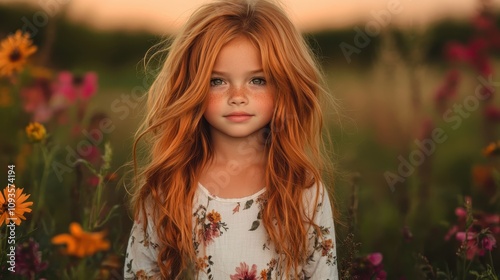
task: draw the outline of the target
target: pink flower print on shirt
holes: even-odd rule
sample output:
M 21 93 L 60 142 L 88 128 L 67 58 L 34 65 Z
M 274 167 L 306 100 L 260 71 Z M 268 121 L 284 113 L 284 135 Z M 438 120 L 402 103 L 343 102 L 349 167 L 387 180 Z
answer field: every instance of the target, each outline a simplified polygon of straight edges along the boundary
M 254 263 L 251 268 L 250 270 L 249 266 L 244 262 L 239 264 L 241 265 L 234 270 L 236 270 L 236 274 L 232 275 L 230 275 L 230 279 L 233 280 L 257 280 L 257 267 Z

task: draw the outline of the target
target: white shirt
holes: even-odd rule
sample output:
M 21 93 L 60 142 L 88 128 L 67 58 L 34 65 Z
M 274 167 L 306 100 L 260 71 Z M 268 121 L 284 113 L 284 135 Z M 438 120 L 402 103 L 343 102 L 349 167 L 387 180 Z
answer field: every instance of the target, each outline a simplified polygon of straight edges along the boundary
M 220 198 L 215 196 L 199 183 L 193 205 L 193 242 L 197 257 L 196 266 L 198 279 L 233 280 L 246 279 L 264 280 L 279 279 L 291 279 L 281 274 L 280 270 L 279 257 L 270 241 L 260 218 L 260 213 L 265 201 L 265 189 L 247 197 L 239 198 Z M 299 270 L 303 272 L 301 279 L 338 280 L 336 248 L 334 225 L 330 201 L 321 185 L 318 205 L 310 205 L 315 198 L 317 188 L 313 187 L 304 192 L 304 207 L 310 211 L 316 211 L 315 222 L 321 229 L 324 238 L 319 238 L 318 234 L 311 227 L 309 231 L 309 257 Z M 159 269 L 156 262 L 159 246 L 155 239 L 156 234 L 152 222 L 148 221 L 147 233 L 143 232 L 140 221 L 135 221 L 130 234 L 125 263 L 125 279 L 158 279 Z

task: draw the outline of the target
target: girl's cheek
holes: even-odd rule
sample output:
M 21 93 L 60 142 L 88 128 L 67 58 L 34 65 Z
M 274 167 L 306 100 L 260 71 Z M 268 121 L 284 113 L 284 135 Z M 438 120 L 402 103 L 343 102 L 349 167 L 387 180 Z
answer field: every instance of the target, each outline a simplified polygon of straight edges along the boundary
M 205 110 L 205 114 L 213 114 L 218 113 L 219 109 L 220 110 L 222 99 L 221 101 L 222 97 L 221 95 L 213 94 L 214 95 L 209 95 L 206 102 L 207 102 L 207 106 Z
M 208 97 L 208 101 L 207 102 L 208 106 L 217 106 L 221 101 L 221 96 L 217 94 L 213 94 Z

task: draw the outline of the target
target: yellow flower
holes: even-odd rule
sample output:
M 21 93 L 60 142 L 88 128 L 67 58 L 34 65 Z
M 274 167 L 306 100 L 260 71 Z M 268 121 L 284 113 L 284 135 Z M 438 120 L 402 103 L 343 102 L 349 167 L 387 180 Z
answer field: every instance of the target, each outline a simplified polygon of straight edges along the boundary
M 213 211 L 209 213 L 207 217 L 208 217 L 209 221 L 213 223 L 217 223 L 221 221 L 221 215 L 217 212 L 215 210 L 211 210 Z
M 23 189 L 17 188 L 14 185 L 6 187 L 3 191 L 4 194 L 0 193 L 0 226 L 2 226 L 4 222 L 8 224 L 12 221 L 18 226 L 20 225 L 22 220 L 26 220 L 24 214 L 32 211 L 29 207 L 33 205 L 33 202 L 26 202 L 30 195 L 23 194 Z
M 29 38 L 28 34 L 24 34 L 19 29 L 15 34 L 9 36 L 0 43 L 0 76 L 10 76 L 15 72 L 19 72 L 23 68 L 26 63 L 27 58 L 37 50 L 36 46 L 32 46 L 32 42 Z
M 71 234 L 60 234 L 52 238 L 51 242 L 56 245 L 61 244 L 66 244 L 66 249 L 64 252 L 65 254 L 82 258 L 88 256 L 92 255 L 99 251 L 104 251 L 109 249 L 110 244 L 107 240 L 103 240 L 105 233 L 103 232 L 97 232 L 91 233 L 83 231 L 82 227 L 76 222 L 71 223 L 69 229 Z
M 26 132 L 29 139 L 35 142 L 39 142 L 43 140 L 46 136 L 46 131 L 45 127 L 41 124 L 37 122 L 31 122 L 26 128 Z

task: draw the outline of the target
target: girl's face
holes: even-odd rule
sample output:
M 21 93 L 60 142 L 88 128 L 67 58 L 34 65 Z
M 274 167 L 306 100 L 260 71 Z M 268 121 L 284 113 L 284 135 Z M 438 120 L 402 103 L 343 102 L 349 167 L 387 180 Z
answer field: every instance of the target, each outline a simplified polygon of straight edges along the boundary
M 210 129 L 213 137 L 221 136 L 235 138 L 247 137 L 257 133 L 269 123 L 272 117 L 274 109 L 274 87 L 268 81 L 264 74 L 262 67 L 260 52 L 246 37 L 241 36 L 232 40 L 223 47 L 217 57 L 211 76 L 210 87 L 207 100 L 208 104 L 204 116 L 210 125 Z

